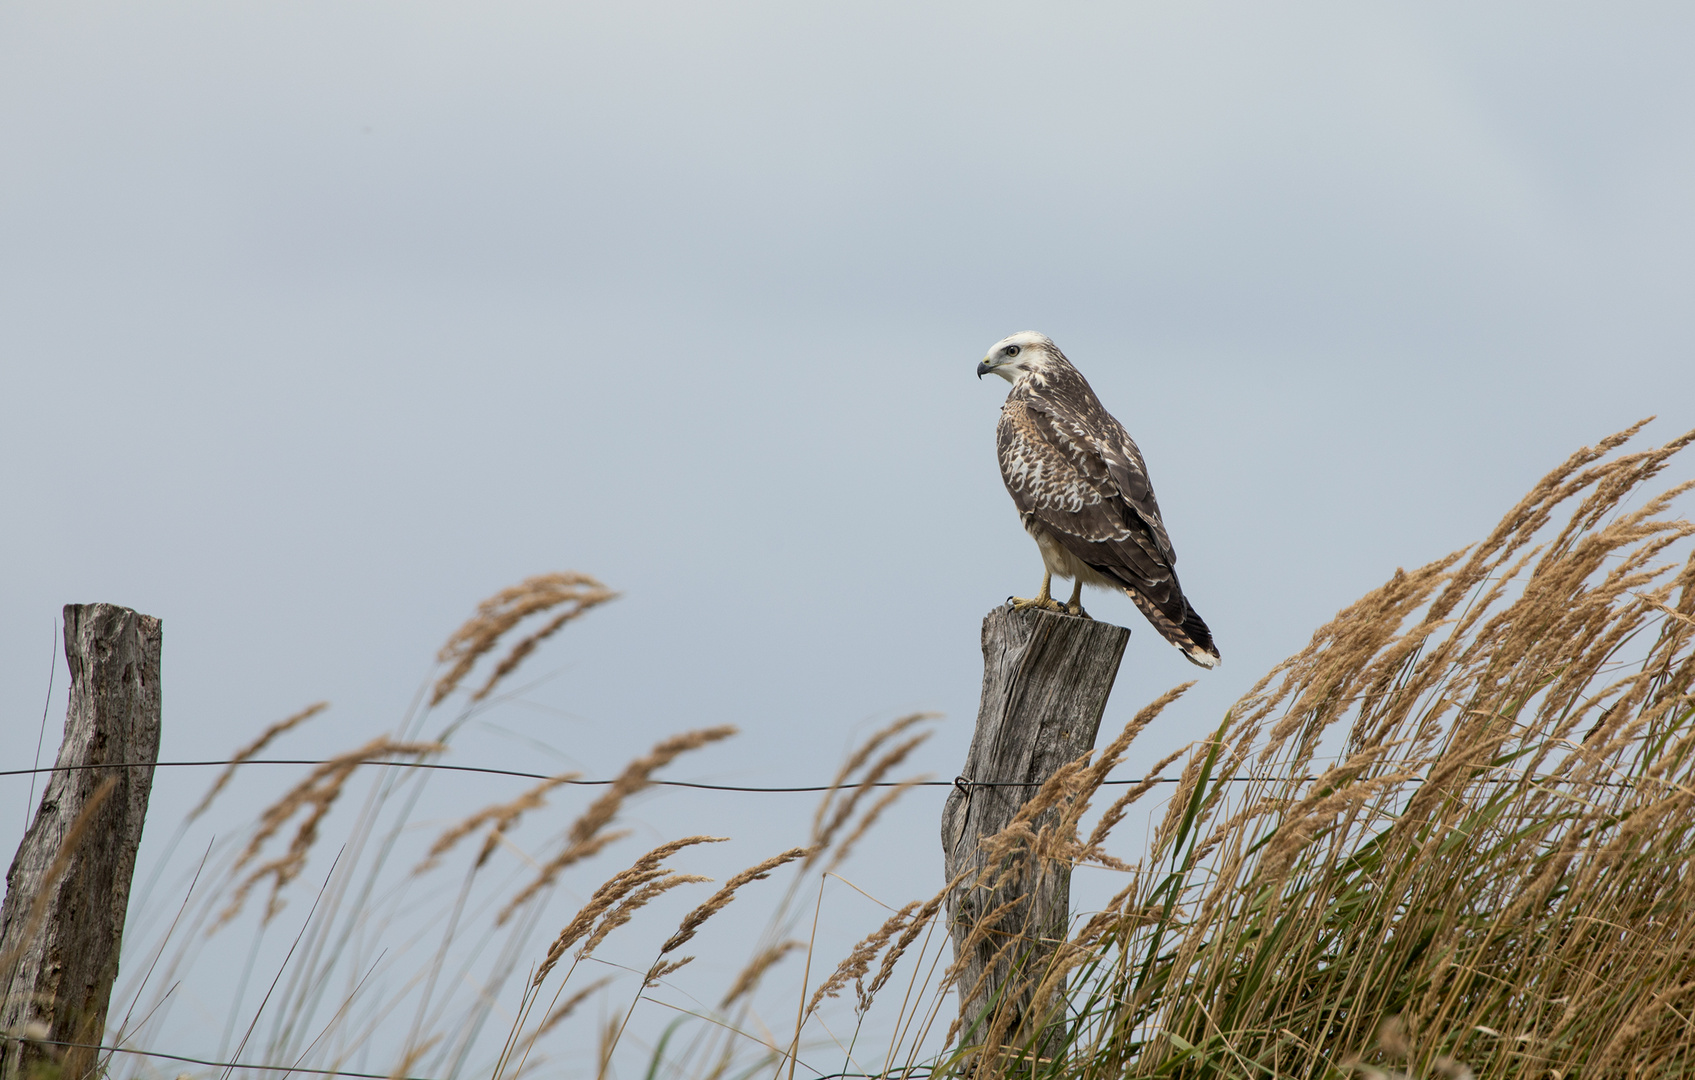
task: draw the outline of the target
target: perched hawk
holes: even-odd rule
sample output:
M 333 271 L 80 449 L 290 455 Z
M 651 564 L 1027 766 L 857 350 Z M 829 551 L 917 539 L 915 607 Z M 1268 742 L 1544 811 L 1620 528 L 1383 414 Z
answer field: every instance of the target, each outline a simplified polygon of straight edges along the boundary
M 1016 607 L 1034 606 L 1084 616 L 1080 592 L 1085 584 L 1124 592 L 1163 636 L 1200 667 L 1214 668 L 1221 659 L 1207 626 L 1186 600 L 1174 571 L 1175 557 L 1140 452 L 1123 427 L 1103 407 L 1084 378 L 1047 336 L 1026 330 L 996 343 L 977 367 L 977 376 L 992 372 L 1012 383 L 997 429 L 998 457 L 1003 478 L 1026 528 L 1040 548 L 1046 570 L 1036 598 L 1013 601 Z M 1052 576 L 1074 579 L 1075 587 L 1068 605 L 1061 605 L 1049 596 Z

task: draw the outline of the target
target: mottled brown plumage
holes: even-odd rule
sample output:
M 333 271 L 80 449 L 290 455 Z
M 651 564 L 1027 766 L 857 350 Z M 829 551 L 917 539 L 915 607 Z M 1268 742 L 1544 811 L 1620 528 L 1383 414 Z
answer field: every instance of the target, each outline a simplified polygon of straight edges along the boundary
M 1013 383 L 996 432 L 1001 473 L 1025 526 L 1040 547 L 1048 575 L 1069 578 L 1078 583 L 1068 610 L 1081 615 L 1080 592 L 1083 583 L 1124 592 L 1163 636 L 1200 667 L 1216 667 L 1220 657 L 1207 626 L 1186 600 L 1174 571 L 1175 557 L 1139 450 L 1123 427 L 1102 406 L 1085 379 L 1047 337 L 1025 331 L 998 342 L 978 366 L 978 374 L 995 373 Z M 1031 604 L 1059 608 L 1049 597 L 1047 579 Z

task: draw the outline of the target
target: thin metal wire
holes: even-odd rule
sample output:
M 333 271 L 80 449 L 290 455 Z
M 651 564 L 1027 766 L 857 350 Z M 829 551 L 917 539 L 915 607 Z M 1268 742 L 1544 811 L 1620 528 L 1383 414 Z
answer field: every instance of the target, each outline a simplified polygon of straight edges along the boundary
M 0 770 L 0 777 L 59 771 L 136 767 L 200 767 L 238 765 L 320 765 L 344 759 L 249 759 L 244 761 L 214 760 L 113 763 L 45 766 L 31 769 Z M 810 793 L 854 789 L 865 785 L 856 784 L 787 786 L 745 786 L 671 780 L 649 780 L 648 785 L 712 791 L 755 793 Z M 546 780 L 558 775 L 495 768 L 412 761 L 369 760 L 359 764 L 401 768 L 424 769 Z M 882 788 L 910 786 L 967 790 L 974 788 L 1032 788 L 1041 786 L 1040 781 L 1008 782 L 977 781 L 961 776 L 952 780 L 898 781 L 879 781 L 868 786 Z M 1286 782 L 1292 778 L 1280 776 L 1243 775 L 1215 778 L 1214 782 Z M 1180 782 L 1181 777 L 1158 777 L 1148 781 L 1140 779 L 1104 780 L 1103 786 L 1123 786 L 1146 782 L 1168 784 Z M 563 783 L 576 786 L 609 786 L 617 781 L 573 779 Z M 1479 782 L 1513 783 L 1525 779 L 1517 776 L 1477 778 Z M 1589 786 L 1635 786 L 1634 781 L 1590 781 Z M 1529 778 L 1533 780 L 1558 779 L 1553 774 L 1545 774 Z M 1313 782 L 1314 776 L 1295 778 L 1301 782 Z
M 238 762 L 218 760 L 144 762 L 127 762 L 44 767 L 0 771 L 0 777 L 44 772 L 129 767 L 193 767 L 238 765 L 321 765 L 337 759 L 249 759 Z M 857 784 L 789 786 L 741 786 L 670 780 L 649 780 L 648 785 L 716 791 L 762 793 L 812 793 L 830 791 L 833 787 L 844 790 L 862 786 Z M 360 764 L 483 774 L 541 780 L 550 779 L 555 775 L 514 770 L 413 761 L 370 760 Z M 981 782 L 961 779 L 920 781 L 905 786 L 952 787 L 957 785 L 983 787 L 1041 787 L 1040 782 Z M 578 786 L 609 786 L 617 781 L 573 779 L 563 783 Z M 901 781 L 881 781 L 870 785 L 874 787 L 902 787 Z M 1106 784 L 1127 784 L 1141 782 L 1137 780 L 1108 780 Z M 1180 778 L 1159 778 L 1157 782 L 1174 783 Z M 1239 777 L 1232 780 L 1257 779 L 1252 777 Z
M 264 1071 L 305 1073 L 317 1075 L 361 1078 L 365 1080 L 433 1080 L 426 1077 L 396 1077 L 393 1073 L 381 1074 L 354 1071 L 209 1060 L 157 1051 L 99 1044 L 89 1044 L 48 1039 L 30 1038 L 24 1041 L 37 1044 L 144 1056 L 229 1069 L 248 1069 Z M 887 1074 L 839 1072 L 819 1075 L 812 1080 L 850 1080 L 882 1076 Z

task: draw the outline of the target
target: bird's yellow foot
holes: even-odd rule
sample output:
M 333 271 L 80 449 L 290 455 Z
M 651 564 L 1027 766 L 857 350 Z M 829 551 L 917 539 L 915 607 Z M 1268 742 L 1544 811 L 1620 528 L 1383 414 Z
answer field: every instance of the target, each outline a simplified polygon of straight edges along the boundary
M 1033 598 L 1009 597 L 1007 603 L 1014 610 L 1021 610 L 1033 608 L 1061 613 L 1067 612 L 1066 606 L 1050 596 L 1040 596 Z
M 1065 606 L 1053 599 L 1050 593 L 1051 585 L 1051 572 L 1045 572 L 1040 589 L 1034 598 L 1009 597 L 1008 604 L 1015 610 L 1022 610 L 1033 607 L 1038 609 L 1064 613 Z

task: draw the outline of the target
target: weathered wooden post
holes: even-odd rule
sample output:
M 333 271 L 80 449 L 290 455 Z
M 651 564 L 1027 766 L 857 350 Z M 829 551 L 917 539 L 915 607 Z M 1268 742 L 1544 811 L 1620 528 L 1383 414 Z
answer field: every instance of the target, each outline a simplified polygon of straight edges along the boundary
M 63 636 L 71 680 L 62 746 L 36 814 L 7 875 L 7 891 L 0 912 L 0 1080 L 15 1080 L 35 1061 L 57 1060 L 61 1080 L 83 1080 L 97 1071 L 98 1051 L 57 1046 L 53 1043 L 99 1044 L 104 1032 L 111 988 L 116 975 L 129 890 L 146 812 L 161 733 L 161 620 L 113 604 L 66 605 Z
M 1022 977 L 1008 989 L 999 1016 L 1015 1020 L 1030 1006 L 1030 995 L 1055 944 L 1067 937 L 1070 867 L 1037 861 L 998 886 L 976 880 L 987 859 L 978 842 L 1002 830 L 1047 779 L 1061 767 L 1091 749 L 1130 634 L 1126 628 L 1082 618 L 1029 609 L 1018 611 L 1003 606 L 988 613 L 981 630 L 985 667 L 977 725 L 963 774 L 947 801 L 941 822 L 947 880 L 971 873 L 948 897 L 950 928 L 960 972 L 957 980 L 962 1018 L 974 1022 L 1016 971 Z M 1033 823 L 1038 827 L 1057 815 L 1051 810 Z M 1008 908 L 983 927 L 984 920 L 1002 906 Z

